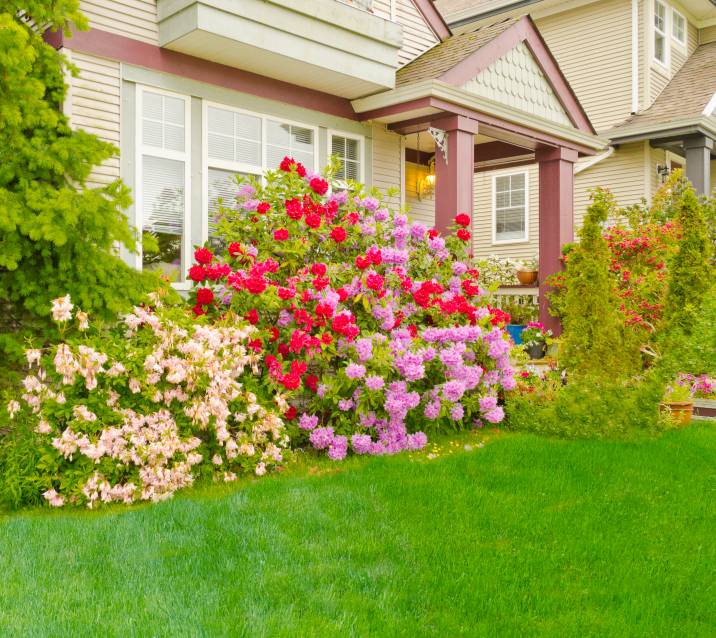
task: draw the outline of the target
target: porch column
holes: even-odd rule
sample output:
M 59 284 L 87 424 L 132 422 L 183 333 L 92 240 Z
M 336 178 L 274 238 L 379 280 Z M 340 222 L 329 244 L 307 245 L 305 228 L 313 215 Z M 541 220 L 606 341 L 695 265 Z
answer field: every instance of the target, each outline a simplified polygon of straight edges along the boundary
M 436 148 L 435 173 L 436 177 L 435 192 L 435 227 L 443 233 L 449 226 L 453 224 L 453 219 L 457 213 L 467 213 L 473 219 L 474 137 L 478 130 L 478 121 L 462 116 L 452 116 L 433 121 L 431 126 L 445 131 L 447 142 L 447 162 L 440 148 Z
M 561 332 L 560 322 L 548 312 L 548 302 L 545 294 L 547 290 L 545 282 L 548 276 L 561 270 L 561 246 L 574 240 L 574 164 L 578 156 L 577 151 L 561 147 L 555 148 L 538 149 L 535 156 L 539 166 L 539 319 L 557 335 Z
M 698 135 L 684 139 L 684 144 L 686 164 L 685 171 L 686 177 L 690 180 L 697 195 L 708 195 L 711 189 L 710 158 L 714 145 L 714 140 L 704 135 Z

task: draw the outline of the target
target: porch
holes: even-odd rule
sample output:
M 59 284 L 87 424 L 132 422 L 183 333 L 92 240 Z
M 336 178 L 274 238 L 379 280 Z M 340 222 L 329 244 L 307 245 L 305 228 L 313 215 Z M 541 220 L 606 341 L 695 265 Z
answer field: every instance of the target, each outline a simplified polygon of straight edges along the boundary
M 492 226 L 494 211 L 475 210 L 475 179 L 481 172 L 532 165 L 537 165 L 538 194 L 536 229 L 539 258 L 539 315 L 542 322 L 556 332 L 560 330 L 559 322 L 548 311 L 546 278 L 562 269 L 561 247 L 574 239 L 573 191 L 574 187 L 574 164 L 580 156 L 596 154 L 606 146 L 596 134 L 529 16 L 454 36 L 427 52 L 399 71 L 395 89 L 351 102 L 362 119 L 381 122 L 404 138 L 404 160 L 424 171 L 435 201 L 420 201 L 418 217 L 442 231 L 449 229 L 457 212 L 471 215 L 473 232 L 488 222 Z M 496 253 L 511 242 L 508 233 L 506 241 L 493 241 Z

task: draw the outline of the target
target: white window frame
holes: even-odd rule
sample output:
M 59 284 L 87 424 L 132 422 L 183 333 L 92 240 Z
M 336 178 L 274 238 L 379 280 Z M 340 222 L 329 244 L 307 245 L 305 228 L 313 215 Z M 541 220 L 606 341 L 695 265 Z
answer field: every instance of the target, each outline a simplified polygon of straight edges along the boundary
M 668 72 L 670 68 L 670 60 L 671 24 L 669 6 L 660 0 L 653 0 L 651 15 L 651 55 L 653 63 L 661 70 Z M 664 31 L 657 30 L 655 22 L 656 9 L 660 4 L 664 9 Z M 656 33 L 662 35 L 664 42 L 664 60 L 659 60 L 656 55 Z
M 275 170 L 279 167 L 267 167 L 267 123 L 271 121 L 283 124 L 298 126 L 312 130 L 313 134 L 313 147 L 314 161 L 313 166 L 307 168 L 316 172 L 319 161 L 319 127 L 301 122 L 268 115 L 208 100 L 202 99 L 202 243 L 209 240 L 209 209 L 208 176 L 209 168 L 213 168 L 257 175 L 262 179 L 267 170 Z M 261 167 L 240 162 L 210 158 L 208 152 L 208 111 L 210 107 L 259 118 L 261 122 Z
M 140 242 L 135 260 L 135 266 L 139 271 L 143 270 L 143 253 L 141 243 L 143 235 L 143 190 L 142 186 L 143 168 L 143 158 L 145 154 L 164 159 L 184 162 L 184 215 L 181 253 L 182 270 L 179 281 L 171 283 L 173 287 L 180 290 L 190 290 L 191 282 L 187 280 L 187 271 L 192 258 L 191 229 L 191 96 L 181 94 L 147 85 L 136 85 L 135 121 L 135 162 L 136 166 L 135 183 L 135 225 L 139 232 Z M 154 147 L 143 143 L 143 99 L 146 92 L 178 98 L 184 102 L 184 152 Z
M 331 157 L 332 153 L 332 137 L 335 136 L 358 141 L 359 145 L 359 171 L 358 180 L 361 184 L 365 182 L 365 137 L 361 135 L 349 133 L 335 129 L 328 129 L 327 134 L 327 157 Z
M 515 171 L 510 169 L 493 173 L 491 181 L 492 185 L 492 245 L 504 245 L 529 243 L 530 239 L 529 216 L 529 199 L 530 195 L 529 170 Z M 524 175 L 525 183 L 525 209 L 524 213 L 525 219 L 525 233 L 524 238 L 517 239 L 497 240 L 496 217 L 497 210 L 496 201 L 496 182 L 498 177 L 504 177 L 520 175 Z
M 681 48 L 686 49 L 688 45 L 688 21 L 683 13 L 672 7 L 671 12 L 671 39 L 681 47 Z M 678 38 L 674 33 L 674 27 L 677 21 L 674 19 L 677 15 L 683 21 L 684 27 L 684 36 L 683 40 Z

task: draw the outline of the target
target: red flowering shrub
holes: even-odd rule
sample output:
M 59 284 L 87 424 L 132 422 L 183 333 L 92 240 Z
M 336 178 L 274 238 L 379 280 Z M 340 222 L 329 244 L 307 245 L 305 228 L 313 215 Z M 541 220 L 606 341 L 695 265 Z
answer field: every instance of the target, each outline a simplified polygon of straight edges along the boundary
M 504 414 L 497 403 L 498 390 L 515 386 L 509 362 L 509 343 L 501 329 L 509 317 L 480 303 L 479 273 L 466 263 L 469 216 L 457 215 L 455 222 L 462 236 L 441 237 L 439 233 L 382 207 L 378 198 L 345 191 L 328 194 L 329 182 L 287 157 L 277 172 L 266 175 L 266 187 L 242 182 L 234 208 L 222 208 L 218 228 L 227 250 L 215 255 L 205 248 L 198 249 L 190 277 L 197 284 L 192 294 L 195 312 L 221 318 L 229 308 L 259 330 L 248 347 L 262 353 L 267 392 L 286 397 L 286 419 L 300 417 L 291 434 L 300 442 L 310 430 L 310 443 L 318 449 L 327 449 L 330 458 L 343 458 L 350 443 L 357 453 L 388 453 L 424 445 L 426 438 L 422 432 L 427 422 L 473 423 L 476 418 L 498 423 Z

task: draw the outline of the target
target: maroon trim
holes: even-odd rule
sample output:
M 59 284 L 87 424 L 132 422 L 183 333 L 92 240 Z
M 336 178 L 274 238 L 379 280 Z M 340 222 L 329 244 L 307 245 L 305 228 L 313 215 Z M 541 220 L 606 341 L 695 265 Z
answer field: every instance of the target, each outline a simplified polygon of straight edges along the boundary
M 446 72 L 438 79 L 457 86 L 463 85 L 519 43 L 525 42 L 535 58 L 571 121 L 580 130 L 594 134 L 595 132 L 585 112 L 542 37 L 531 18 L 527 14 L 487 44 L 483 46 Z
M 364 112 L 359 114 L 360 119 L 364 121 L 373 119 L 382 118 L 394 115 L 399 115 L 412 110 L 427 108 L 431 108 L 431 102 L 432 98 L 428 97 L 424 97 L 410 101 L 379 108 Z M 434 115 L 424 116 L 427 121 L 435 117 Z M 408 121 L 416 121 L 418 118 L 416 118 Z
M 48 29 L 43 32 L 43 39 L 45 42 L 47 44 L 58 50 L 63 47 L 64 39 L 64 34 L 62 30 L 58 29 L 54 31 Z
M 431 122 L 437 117 L 442 115 L 438 113 L 402 121 L 388 125 L 388 129 L 402 135 L 408 135 L 410 134 L 424 131 L 431 126 Z
M 431 158 L 435 155 L 433 153 L 425 151 L 419 151 L 416 149 L 409 148 L 405 148 L 405 161 L 410 163 L 423 165 L 428 166 Z
M 519 168 L 525 166 L 533 165 L 535 162 L 534 158 L 520 160 L 518 161 L 509 161 L 508 157 L 504 163 L 496 164 L 492 164 L 485 166 L 474 166 L 474 172 L 477 173 L 488 172 L 503 169 Z M 532 287 L 531 285 L 526 287 Z
M 348 99 L 285 82 L 169 50 L 130 38 L 95 29 L 73 33 L 72 37 L 64 39 L 64 46 L 82 52 L 112 59 L 142 67 L 179 76 L 257 96 L 353 120 L 359 120 Z
M 481 130 L 486 135 L 496 137 L 502 132 L 513 137 L 526 138 L 533 141 L 537 144 L 541 143 L 550 146 L 570 148 L 584 155 L 593 155 L 597 153 L 594 149 L 575 143 L 513 123 L 476 111 L 455 105 L 442 99 L 431 98 L 431 105 L 436 108 L 475 119 L 481 124 L 494 129 L 494 133 L 483 126 Z
M 431 29 L 440 40 L 444 41 L 453 34 L 441 14 L 434 5 L 433 0 L 413 0 L 413 4 L 421 14 Z
M 534 153 L 531 149 L 525 148 L 502 141 L 495 141 L 493 142 L 486 142 L 475 146 L 474 162 L 499 160 Z M 530 163 L 534 163 L 534 158 Z

